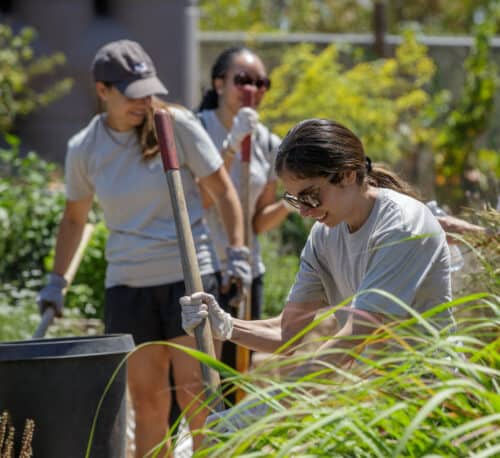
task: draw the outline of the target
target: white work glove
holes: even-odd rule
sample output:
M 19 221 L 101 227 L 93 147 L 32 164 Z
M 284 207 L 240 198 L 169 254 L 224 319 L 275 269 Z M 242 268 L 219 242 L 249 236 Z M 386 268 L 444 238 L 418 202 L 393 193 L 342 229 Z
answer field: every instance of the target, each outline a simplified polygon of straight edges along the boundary
M 273 389 L 264 395 L 264 399 L 254 398 L 237 405 L 229 409 L 220 412 L 216 412 L 209 415 L 206 420 L 205 425 L 212 428 L 215 432 L 222 433 L 233 433 L 249 426 L 268 414 L 271 410 L 269 402 L 281 392 L 277 389 Z
M 208 317 L 213 337 L 219 340 L 228 340 L 232 337 L 233 324 L 233 320 L 230 314 L 224 311 L 219 305 L 213 295 L 202 292 L 197 292 L 190 296 L 184 296 L 180 298 L 182 322 L 182 326 L 188 335 L 194 336 L 194 330 L 202 321 Z
M 234 151 L 240 151 L 242 141 L 247 135 L 251 135 L 257 126 L 259 114 L 253 109 L 248 107 L 241 108 L 233 119 L 232 127 L 228 135 L 227 140 L 228 143 Z
M 224 273 L 223 285 L 236 281 L 240 283 L 239 287 L 244 287 L 249 288 L 252 283 L 252 269 L 250 263 L 250 254 L 249 250 L 246 246 L 236 247 L 228 246 L 226 247 L 227 263 L 226 270 Z
M 48 281 L 46 286 L 39 292 L 37 302 L 41 316 L 48 307 L 53 307 L 55 311 L 56 316 L 62 316 L 62 312 L 64 305 L 63 289 L 67 286 L 67 282 L 64 277 L 55 273 L 50 273 L 48 276 Z

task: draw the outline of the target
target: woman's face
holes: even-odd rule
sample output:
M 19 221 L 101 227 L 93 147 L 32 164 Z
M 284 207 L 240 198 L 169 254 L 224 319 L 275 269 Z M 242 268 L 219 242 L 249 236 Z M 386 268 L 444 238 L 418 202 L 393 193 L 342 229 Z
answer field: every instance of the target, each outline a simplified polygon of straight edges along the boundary
M 148 110 L 151 106 L 152 96 L 136 99 L 130 99 L 125 96 L 117 89 L 114 86 L 108 87 L 97 81 L 96 86 L 97 93 L 100 99 L 104 102 L 108 116 L 107 121 L 110 127 L 118 131 L 127 131 L 142 124 L 144 120 Z
M 306 217 L 310 217 L 323 224 L 333 227 L 344 221 L 349 224 L 355 211 L 354 204 L 361 191 L 359 186 L 356 182 L 356 176 L 355 172 L 348 173 L 340 184 L 333 184 L 329 182 L 327 177 L 299 178 L 294 174 L 285 170 L 280 176 L 287 194 L 297 203 L 301 216 Z
M 223 78 L 216 78 L 215 85 L 219 100 L 219 106 L 229 110 L 232 114 L 236 114 L 243 105 L 244 101 L 244 90 L 249 90 L 253 92 L 255 108 L 259 105 L 267 89 L 265 83 L 267 76 L 266 70 L 261 60 L 254 54 L 247 52 L 243 52 L 234 56 L 231 64 Z M 246 80 L 255 83 L 262 87 L 258 88 L 255 84 L 240 84 Z

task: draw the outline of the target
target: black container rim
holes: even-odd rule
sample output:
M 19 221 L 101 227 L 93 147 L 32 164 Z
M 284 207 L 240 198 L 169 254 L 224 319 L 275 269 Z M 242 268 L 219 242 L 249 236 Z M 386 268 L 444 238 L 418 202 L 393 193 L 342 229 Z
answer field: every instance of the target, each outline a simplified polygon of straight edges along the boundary
M 101 355 L 106 355 L 125 354 L 133 350 L 135 345 L 131 334 L 105 334 L 103 335 L 53 338 L 46 338 L 18 341 L 0 342 L 0 362 L 40 359 L 72 358 L 76 357 L 89 357 Z

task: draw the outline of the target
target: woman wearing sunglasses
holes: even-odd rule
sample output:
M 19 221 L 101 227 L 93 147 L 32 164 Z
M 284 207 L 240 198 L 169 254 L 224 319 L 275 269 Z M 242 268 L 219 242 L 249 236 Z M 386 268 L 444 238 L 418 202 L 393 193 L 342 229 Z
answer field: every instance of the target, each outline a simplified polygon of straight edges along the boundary
M 202 318 L 209 316 L 214 337 L 236 343 L 258 351 L 273 352 L 309 324 L 320 307 L 337 305 L 348 298 L 349 303 L 335 314 L 340 327 L 337 333 L 318 347 L 317 358 L 295 372 L 300 375 L 320 369 L 321 360 L 339 366 L 352 362 L 367 336 L 383 323 L 411 318 L 408 309 L 395 301 L 394 297 L 421 313 L 451 299 L 449 251 L 444 231 L 429 209 L 416 198 L 410 187 L 394 174 L 371 162 L 364 152 L 361 141 L 347 128 L 333 121 L 321 119 L 312 119 L 301 122 L 289 132 L 278 149 L 275 169 L 286 190 L 284 198 L 298 209 L 301 215 L 316 219 L 301 255 L 299 270 L 282 313 L 276 318 L 257 321 L 245 321 L 233 318 L 222 310 L 211 295 L 203 293 L 181 298 L 184 328 L 189 334 Z M 452 327 L 453 320 L 450 312 L 446 311 L 433 316 L 432 321 L 439 328 Z
M 286 217 L 289 211 L 283 201 L 276 198 L 276 177 L 273 167 L 275 151 L 281 140 L 259 122 L 256 110 L 271 84 L 264 65 L 259 57 L 249 49 L 242 47 L 233 47 L 225 50 L 218 56 L 211 70 L 211 89 L 206 92 L 199 108 L 199 118 L 219 151 L 241 198 L 241 158 L 240 154 L 242 139 L 251 134 L 250 203 L 254 233 L 251 257 L 253 276 L 251 295 L 252 300 L 251 315 L 254 320 L 260 317 L 263 297 L 263 275 L 265 270 L 258 241 L 257 234 L 270 230 L 278 226 Z M 227 257 L 225 252 L 226 238 L 221 222 L 210 199 L 206 198 L 205 204 L 208 223 L 217 248 L 217 253 L 224 267 Z M 253 91 L 254 107 L 243 107 L 244 91 Z M 228 304 L 237 292 L 233 288 L 223 296 L 222 302 Z M 224 349 L 224 361 L 231 365 L 231 352 Z

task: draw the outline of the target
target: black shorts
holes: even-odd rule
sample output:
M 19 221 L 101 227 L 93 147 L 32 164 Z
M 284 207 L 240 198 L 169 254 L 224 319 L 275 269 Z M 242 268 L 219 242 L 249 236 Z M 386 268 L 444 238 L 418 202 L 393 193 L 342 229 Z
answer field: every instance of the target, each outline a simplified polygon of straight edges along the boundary
M 127 333 L 132 335 L 136 345 L 149 341 L 166 340 L 186 335 L 181 322 L 181 307 L 178 300 L 185 294 L 185 286 L 184 281 L 173 283 L 147 287 L 132 287 L 120 285 L 106 289 L 105 296 L 104 325 L 106 333 Z M 218 299 L 220 284 L 220 273 L 202 276 L 204 291 L 213 295 Z

